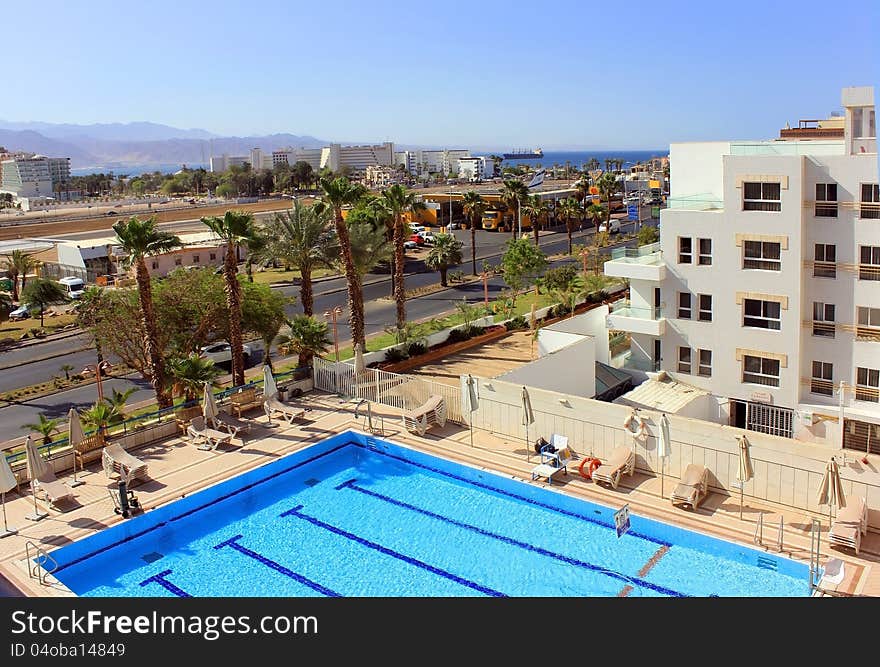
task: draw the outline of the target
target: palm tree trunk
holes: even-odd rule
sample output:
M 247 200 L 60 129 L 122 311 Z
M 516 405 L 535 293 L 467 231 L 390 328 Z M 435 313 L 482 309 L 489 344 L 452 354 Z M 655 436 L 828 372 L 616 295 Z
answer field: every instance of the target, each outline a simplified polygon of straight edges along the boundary
M 153 303 L 149 272 L 148 272 L 145 261 L 141 258 L 136 262 L 136 278 L 143 325 L 145 334 L 144 341 L 145 354 L 147 361 L 147 370 L 151 386 L 155 392 L 159 409 L 172 406 L 172 400 L 165 382 L 164 363 L 162 359 Z
M 566 217 L 566 225 L 568 245 L 568 254 L 571 255 L 573 251 L 572 233 L 573 232 L 570 219 Z
M 539 246 L 539 239 L 540 219 L 537 215 L 535 219 L 532 222 L 532 226 L 536 248 L 540 247 Z
M 512 239 L 516 240 L 517 234 L 517 222 L 518 218 L 516 210 L 513 217 L 511 221 L 511 233 Z
M 229 314 L 229 327 L 231 351 L 233 386 L 240 386 L 245 383 L 242 333 L 241 324 L 241 289 L 237 277 L 236 247 L 234 243 L 228 241 L 224 266 L 225 288 L 227 300 L 227 307 Z
M 404 254 L 403 241 L 404 227 L 402 219 L 396 216 L 394 223 L 393 245 L 394 249 L 394 296 L 396 304 L 396 323 L 398 331 L 402 331 L 406 323 L 406 299 L 404 279 Z
M 343 262 L 343 266 L 348 288 L 350 314 L 349 319 L 352 342 L 364 345 L 365 341 L 364 329 L 363 298 L 361 290 L 360 280 L 353 261 L 348 230 L 340 208 L 335 213 L 335 226 L 340 247 L 340 252 Z
M 303 311 L 306 316 L 312 316 L 314 307 L 313 286 L 311 276 L 311 267 L 301 266 L 300 271 L 301 278 L 300 295 L 301 302 L 303 307 Z
M 471 224 L 472 257 L 472 271 L 474 276 L 479 275 L 477 274 L 476 255 L 476 223 L 475 218 L 472 217 Z
M 13 301 L 18 301 L 19 296 L 18 289 L 18 283 L 19 277 L 18 272 L 10 271 L 11 278 L 12 282 L 12 297 Z
M 440 278 L 440 283 L 442 287 L 447 287 L 447 276 L 448 266 L 444 264 L 439 266 Z

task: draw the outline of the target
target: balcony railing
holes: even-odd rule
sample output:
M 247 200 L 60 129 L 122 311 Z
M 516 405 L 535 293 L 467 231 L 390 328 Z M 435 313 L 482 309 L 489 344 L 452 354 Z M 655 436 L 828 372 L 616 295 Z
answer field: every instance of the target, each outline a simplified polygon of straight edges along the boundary
M 755 155 L 766 156 L 836 155 L 844 155 L 846 151 L 845 142 L 841 139 L 836 140 L 783 141 L 755 142 L 741 142 L 731 143 L 730 154 L 736 156 L 751 156 Z
M 635 248 L 619 248 L 611 250 L 611 261 L 616 261 L 645 264 L 659 264 L 662 260 L 659 242 L 642 246 Z
M 672 209 L 696 211 L 720 211 L 724 209 L 723 199 L 717 197 L 709 193 L 701 193 L 697 194 L 667 198 L 667 208 Z
M 856 340 L 870 342 L 880 342 L 880 328 L 876 327 L 862 325 L 858 325 L 856 328 Z
M 663 317 L 662 312 L 666 304 L 661 304 L 661 306 L 652 308 L 648 307 L 632 307 L 629 300 L 621 300 L 610 304 L 610 314 L 625 317 L 654 320 L 658 320 Z

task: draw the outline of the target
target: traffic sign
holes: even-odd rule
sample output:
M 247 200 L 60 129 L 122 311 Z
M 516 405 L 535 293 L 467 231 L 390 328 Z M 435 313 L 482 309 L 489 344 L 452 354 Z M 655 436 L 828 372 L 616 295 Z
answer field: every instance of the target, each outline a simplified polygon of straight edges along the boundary
M 618 539 L 630 529 L 629 506 L 626 504 L 614 513 L 614 521 Z
M 627 206 L 628 218 L 632 221 L 637 221 L 639 218 L 639 205 L 635 204 L 631 204 Z

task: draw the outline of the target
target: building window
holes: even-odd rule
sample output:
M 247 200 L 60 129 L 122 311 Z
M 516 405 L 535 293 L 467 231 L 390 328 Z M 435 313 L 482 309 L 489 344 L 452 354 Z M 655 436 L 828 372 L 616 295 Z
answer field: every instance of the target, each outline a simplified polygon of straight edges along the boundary
M 880 370 L 862 367 L 858 367 L 856 377 L 856 399 L 865 401 L 878 402 L 878 396 L 880 396 Z
M 216 254 L 215 252 L 211 252 L 209 255 L 209 259 L 212 261 L 215 261 L 216 259 Z
M 701 321 L 712 322 L 712 295 L 700 294 L 698 298 L 699 311 L 698 318 Z
M 692 243 L 692 238 L 688 237 L 679 237 L 679 264 L 688 264 L 692 263 L 693 254 Z
M 712 239 L 708 238 L 701 238 L 698 240 L 699 246 L 699 252 L 698 265 L 712 265 Z
M 833 364 L 828 362 L 812 361 L 811 393 L 832 396 L 834 391 L 833 380 Z
M 743 211 L 781 211 L 781 183 L 743 182 Z
M 763 385 L 777 387 L 779 386 L 779 380 L 780 364 L 779 360 L 752 356 L 744 355 L 743 360 L 743 382 Z
M 815 244 L 814 253 L 814 264 L 813 277 L 836 278 L 836 245 L 832 244 Z
M 691 319 L 692 315 L 691 294 L 687 292 L 679 292 L 679 302 L 678 317 L 682 319 Z
M 153 260 L 151 263 L 152 270 L 158 270 L 159 266 L 159 262 L 157 260 Z
M 711 377 L 712 373 L 712 354 L 711 350 L 699 349 L 699 360 L 698 375 L 705 377 Z
M 691 374 L 691 349 L 688 347 L 679 347 L 679 355 L 678 372 Z
M 861 195 L 860 218 L 865 219 L 876 219 L 880 218 L 880 186 L 877 184 L 861 184 Z
M 880 342 L 880 308 L 858 306 L 857 311 L 857 340 Z
M 197 264 L 200 263 L 200 256 L 198 255 L 193 255 L 192 262 L 193 264 Z
M 860 246 L 859 280 L 880 280 L 880 246 Z
M 817 183 L 816 188 L 815 217 L 837 217 L 838 213 L 837 194 L 837 183 Z
M 781 329 L 781 307 L 779 302 L 750 299 L 744 299 L 744 313 L 743 326 L 777 330 Z
M 835 305 L 821 302 L 813 302 L 813 336 L 819 336 L 833 338 L 835 337 Z
M 178 266 L 182 265 L 182 258 L 180 257 L 176 257 L 174 261 L 175 265 Z
M 781 244 L 777 242 L 744 241 L 744 250 L 743 269 L 752 270 L 760 270 L 781 271 Z

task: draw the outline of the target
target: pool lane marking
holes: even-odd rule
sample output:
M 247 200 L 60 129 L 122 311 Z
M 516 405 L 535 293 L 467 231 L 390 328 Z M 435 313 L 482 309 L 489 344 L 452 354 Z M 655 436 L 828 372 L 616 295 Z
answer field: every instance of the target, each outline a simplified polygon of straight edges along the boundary
M 627 582 L 633 581 L 644 587 L 672 597 L 688 597 L 685 594 L 641 579 L 669 549 L 666 545 L 661 546 L 639 573 L 638 578 L 632 578 L 612 570 L 537 546 L 454 519 L 362 487 L 357 485 L 357 479 L 351 479 L 336 486 L 335 490 L 349 489 L 394 505 L 450 524 L 500 541 L 513 546 L 549 557 L 565 563 L 593 571 L 620 580 Z
M 437 474 L 461 481 L 467 484 L 488 490 L 561 514 L 575 518 L 610 529 L 614 528 L 613 523 L 603 521 L 530 498 L 481 482 L 465 478 L 454 473 L 413 461 L 404 457 L 393 454 L 374 447 L 366 447 L 357 443 L 356 445 L 378 454 L 403 462 L 408 465 L 427 470 Z M 648 535 L 631 529 L 627 534 L 655 543 L 671 547 L 672 543 L 666 540 Z
M 282 574 L 328 597 L 342 597 L 342 595 L 309 579 L 301 574 L 297 573 L 282 565 L 265 557 L 258 553 L 239 544 L 238 540 L 244 536 L 240 534 L 214 546 L 213 549 L 217 550 L 222 548 L 228 546 L 245 555 Z
M 310 516 L 302 512 L 304 505 L 298 505 L 278 515 L 282 517 L 294 517 L 302 519 L 314 525 L 374 550 L 430 572 L 492 597 L 508 597 L 503 593 L 489 588 L 417 559 L 376 543 Z
M 178 597 L 186 598 L 193 597 L 193 596 L 166 579 L 166 576 L 171 574 L 172 570 L 168 569 L 150 577 L 145 580 L 140 582 L 139 586 L 144 587 L 151 583 L 157 583 L 168 591 Z
M 664 545 L 659 548 L 639 571 L 637 576 L 641 578 L 645 577 L 649 572 L 670 549 Z M 633 590 L 633 586 L 627 585 L 621 591 L 618 595 L 618 597 L 626 597 Z

